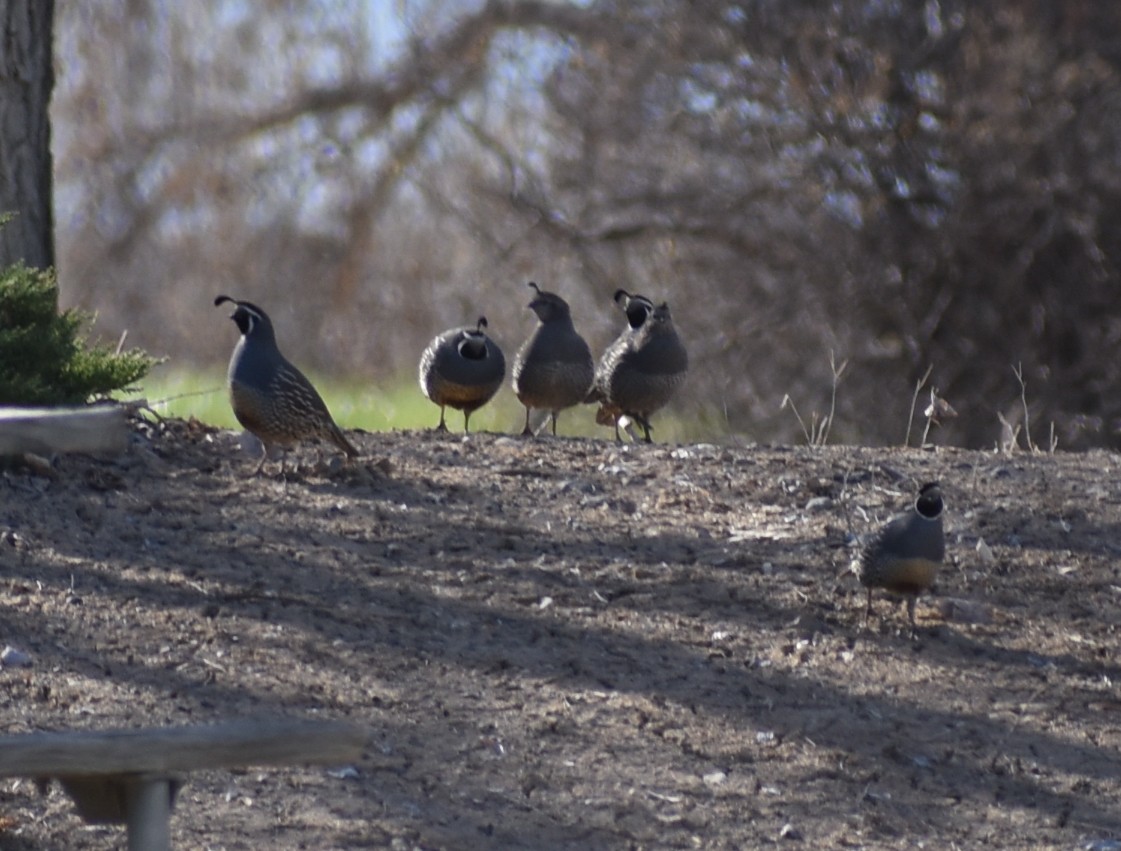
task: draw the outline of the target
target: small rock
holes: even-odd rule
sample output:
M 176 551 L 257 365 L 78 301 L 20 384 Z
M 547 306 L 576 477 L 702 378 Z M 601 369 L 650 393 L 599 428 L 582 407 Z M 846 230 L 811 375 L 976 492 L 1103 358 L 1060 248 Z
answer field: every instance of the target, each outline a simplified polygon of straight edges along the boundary
M 826 496 L 819 496 L 810 499 L 805 505 L 805 509 L 812 512 L 826 510 L 832 507 L 833 503 L 833 498 Z
M 8 645 L 0 653 L 0 664 L 5 667 L 24 668 L 32 667 L 32 660 L 30 655 L 18 649 Z
M 264 444 L 254 435 L 248 431 L 242 431 L 238 439 L 238 443 L 242 452 L 258 459 L 265 450 Z M 279 454 L 275 447 L 269 456 L 271 460 L 276 460 Z
M 981 561 L 986 564 L 992 564 L 995 560 L 995 556 L 990 546 L 985 542 L 983 538 L 979 538 L 976 546 L 976 550 Z
M 785 823 L 778 834 L 780 839 L 791 841 L 802 841 L 804 838 L 803 834 L 790 823 Z
M 944 621 L 971 624 L 987 624 L 992 622 L 992 614 L 986 605 L 974 601 L 958 598 L 944 598 L 938 602 L 939 611 Z
M 725 772 L 718 770 L 703 774 L 702 780 L 705 784 L 710 787 L 720 786 L 726 782 L 727 776 Z

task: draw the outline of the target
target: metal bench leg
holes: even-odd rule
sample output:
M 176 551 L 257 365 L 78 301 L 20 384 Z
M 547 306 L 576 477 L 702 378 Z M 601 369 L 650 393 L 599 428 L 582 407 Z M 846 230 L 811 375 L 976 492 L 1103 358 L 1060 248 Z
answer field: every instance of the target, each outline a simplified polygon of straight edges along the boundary
M 170 817 L 173 792 L 173 781 L 168 778 L 146 777 L 137 779 L 127 784 L 126 803 L 128 851 L 170 851 Z

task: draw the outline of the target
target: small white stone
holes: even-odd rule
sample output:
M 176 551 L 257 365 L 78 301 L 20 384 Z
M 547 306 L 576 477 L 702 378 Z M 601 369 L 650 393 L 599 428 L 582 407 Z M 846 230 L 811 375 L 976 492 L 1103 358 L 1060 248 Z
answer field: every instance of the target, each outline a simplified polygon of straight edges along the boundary
M 716 770 L 703 775 L 702 779 L 705 784 L 711 787 L 721 785 L 725 783 L 727 779 L 726 773 L 720 770 Z
M 983 538 L 979 538 L 976 546 L 976 550 L 981 561 L 986 564 L 992 564 L 995 560 L 995 556 L 990 546 L 985 542 Z
M 0 663 L 5 667 L 9 667 L 24 668 L 31 667 L 32 663 L 31 656 L 23 651 L 8 645 L 0 653 Z

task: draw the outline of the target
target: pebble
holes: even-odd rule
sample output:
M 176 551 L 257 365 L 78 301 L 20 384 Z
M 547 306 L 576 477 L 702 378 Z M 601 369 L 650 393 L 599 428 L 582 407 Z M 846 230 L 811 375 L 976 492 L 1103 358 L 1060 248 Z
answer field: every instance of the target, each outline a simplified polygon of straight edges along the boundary
M 27 668 L 32 666 L 32 660 L 30 655 L 18 649 L 8 645 L 0 653 L 0 665 L 6 667 Z
M 722 785 L 726 782 L 727 776 L 725 772 L 718 770 L 703 774 L 702 780 L 705 784 L 710 787 Z

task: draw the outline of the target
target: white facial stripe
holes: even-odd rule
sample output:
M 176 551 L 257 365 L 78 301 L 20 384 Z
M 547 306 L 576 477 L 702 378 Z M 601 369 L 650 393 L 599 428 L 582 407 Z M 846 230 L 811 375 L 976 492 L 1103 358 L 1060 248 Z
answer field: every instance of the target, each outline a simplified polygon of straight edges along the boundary
M 238 303 L 238 308 L 246 314 L 248 328 L 246 332 L 248 334 L 253 332 L 259 322 L 263 321 L 263 317 L 260 312 L 256 310 L 244 303 Z

